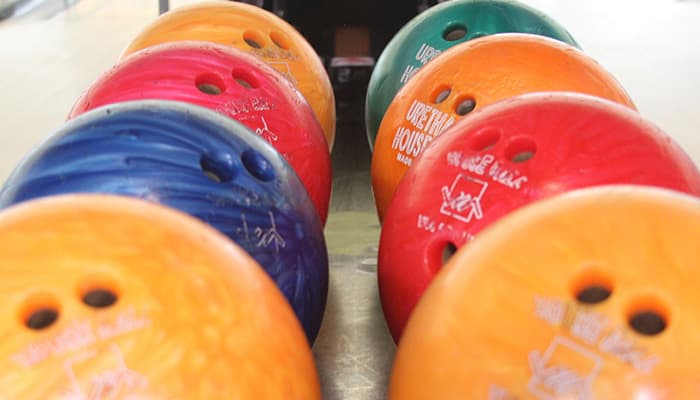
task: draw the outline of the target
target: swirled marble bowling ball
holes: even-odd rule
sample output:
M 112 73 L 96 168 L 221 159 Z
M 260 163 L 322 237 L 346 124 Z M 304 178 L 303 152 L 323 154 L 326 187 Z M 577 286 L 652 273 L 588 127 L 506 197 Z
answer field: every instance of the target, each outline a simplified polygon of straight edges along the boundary
M 323 222 L 327 217 L 331 187 L 331 168 L 330 157 L 323 132 L 308 104 L 291 83 L 259 59 L 234 48 L 206 42 L 175 42 L 147 48 L 121 61 L 92 84 L 76 103 L 70 115 L 74 117 L 102 105 L 132 100 L 155 99 L 182 101 L 206 107 L 228 116 L 244 124 L 278 150 L 295 170 L 304 184 Z
M 654 185 L 700 196 L 700 173 L 686 154 L 668 135 L 634 111 L 612 102 L 591 96 L 569 93 L 539 93 L 520 96 L 483 108 L 480 112 L 455 124 L 418 157 L 399 186 L 386 216 L 381 234 L 378 261 L 378 277 L 383 309 L 394 339 L 398 341 L 413 308 L 450 253 L 465 245 L 485 228 L 505 215 L 532 202 L 583 187 L 616 184 Z
M 3 339 L 0 348 L 0 397 L 11 399 L 176 399 L 236 398 L 241 399 L 320 399 L 319 383 L 307 340 L 291 308 L 259 265 L 239 247 L 211 227 L 181 212 L 146 201 L 120 196 L 88 194 L 75 194 L 49 197 L 27 202 L 0 213 L 0 297 L 0 329 Z
M 700 393 L 697 383 L 699 348 L 696 312 L 700 304 L 697 291 L 700 226 L 700 203 L 699 198 L 657 188 L 608 186 L 575 191 L 530 205 L 502 219 L 458 252 L 430 286 L 410 320 L 398 348 L 387 398 L 405 400 L 486 398 L 493 399 L 697 399 Z
M 493 34 L 514 32 L 542 35 L 576 46 L 576 42 L 568 32 L 554 20 L 538 10 L 517 1 L 509 0 L 453 0 L 432 7 L 418 15 L 401 28 L 384 49 L 373 70 L 367 92 L 365 113 L 369 145 L 373 147 L 378 128 L 386 111 L 399 89 L 425 64 L 449 48 L 469 40 Z
M 419 70 L 399 92 L 389 107 L 379 129 L 373 154 L 371 171 L 373 191 L 378 214 L 381 220 L 397 186 L 409 166 L 428 144 L 458 120 L 469 117 L 471 113 L 489 104 L 521 94 L 548 91 L 566 91 L 593 95 L 634 107 L 625 90 L 610 73 L 594 60 L 579 50 L 565 43 L 541 36 L 515 33 L 507 33 L 488 36 L 462 43 L 451 48 Z
M 238 48 L 262 59 L 292 82 L 304 96 L 311 106 L 325 133 L 329 150 L 333 146 L 335 134 L 335 99 L 330 80 L 323 64 L 313 48 L 298 31 L 277 15 L 255 6 L 239 2 L 207 1 L 173 9 L 159 17 L 136 37 L 122 54 L 123 58 L 143 48 L 166 42 L 189 40 L 198 40 L 218 43 Z
M 314 340 L 320 326 L 325 306 L 328 281 L 328 262 L 321 222 L 300 180 L 279 153 L 241 124 L 208 109 L 174 101 L 144 100 L 103 106 L 68 122 L 24 159 L 11 175 L 0 194 L 0 207 L 43 196 L 78 192 L 107 193 L 138 197 L 178 209 L 209 223 L 245 249 L 269 274 L 295 310 L 310 342 Z

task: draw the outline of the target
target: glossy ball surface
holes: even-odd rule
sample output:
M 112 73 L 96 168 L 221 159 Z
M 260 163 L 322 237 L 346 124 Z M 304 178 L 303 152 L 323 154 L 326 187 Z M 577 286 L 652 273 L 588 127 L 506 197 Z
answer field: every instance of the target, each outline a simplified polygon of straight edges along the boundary
M 0 195 L 0 206 L 4 207 L 34 198 L 58 194 L 84 192 L 117 194 L 145 199 L 178 209 L 212 225 L 247 251 L 269 274 L 295 310 L 311 343 L 316 336 L 324 313 L 328 281 L 328 261 L 321 223 L 305 189 L 292 169 L 274 149 L 239 123 L 207 109 L 179 102 L 147 100 L 114 104 L 96 109 L 68 122 L 22 161 L 9 178 Z

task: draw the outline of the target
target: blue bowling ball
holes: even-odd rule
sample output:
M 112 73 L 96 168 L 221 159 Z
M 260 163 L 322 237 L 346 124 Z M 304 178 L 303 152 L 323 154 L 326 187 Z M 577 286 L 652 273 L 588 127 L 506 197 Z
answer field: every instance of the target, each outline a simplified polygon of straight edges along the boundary
M 78 192 L 108 193 L 142 198 L 178 209 L 209 223 L 245 249 L 268 273 L 292 305 L 311 344 L 318 333 L 325 308 L 328 284 L 328 260 L 321 222 L 301 181 L 280 154 L 241 124 L 207 109 L 178 102 L 146 100 L 115 104 L 96 109 L 68 122 L 25 158 L 11 175 L 0 193 L 0 208 L 37 197 Z

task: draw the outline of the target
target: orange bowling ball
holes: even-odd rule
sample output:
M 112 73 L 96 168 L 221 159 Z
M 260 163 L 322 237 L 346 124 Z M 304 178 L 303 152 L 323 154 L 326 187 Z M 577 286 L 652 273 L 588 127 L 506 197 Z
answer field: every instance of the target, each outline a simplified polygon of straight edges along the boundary
M 456 253 L 432 283 L 413 314 L 400 341 L 391 379 L 390 400 L 451 399 L 655 399 L 694 400 L 700 398 L 698 380 L 700 351 L 699 320 L 700 298 L 698 292 L 700 249 L 700 199 L 676 192 L 635 186 L 609 186 L 571 192 L 530 205 L 500 220 Z
M 314 362 L 304 334 L 290 306 L 265 273 L 247 254 L 218 232 L 189 216 L 142 200 L 102 195 L 71 195 L 40 199 L 0 212 L 0 329 L 2 340 L 0 347 L 0 399 L 299 399 L 321 399 Z
M 463 43 L 450 48 L 425 66 L 399 91 L 387 111 L 378 130 L 372 160 L 371 170 L 373 191 L 378 215 L 382 220 L 399 182 L 413 161 L 428 144 L 456 121 L 469 113 L 494 102 L 525 93 L 548 91 L 564 91 L 577 92 L 605 98 L 634 108 L 634 104 L 616 79 L 594 60 L 570 45 L 543 36 L 509 33 L 488 36 Z
M 244 2 L 205 2 L 174 9 L 162 15 L 140 33 L 122 54 L 123 58 L 141 49 L 166 42 L 193 40 L 214 42 L 235 47 L 258 56 L 292 82 L 306 99 L 312 108 L 324 131 L 330 151 L 333 145 L 335 134 L 335 100 L 330 80 L 320 59 L 314 50 L 301 34 L 284 20 L 265 10 Z

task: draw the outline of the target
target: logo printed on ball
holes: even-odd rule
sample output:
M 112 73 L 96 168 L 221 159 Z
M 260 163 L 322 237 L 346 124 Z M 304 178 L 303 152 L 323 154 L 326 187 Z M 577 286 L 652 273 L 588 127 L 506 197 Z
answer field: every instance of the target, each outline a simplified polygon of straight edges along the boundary
M 436 57 L 443 52 L 430 46 L 425 43 L 423 43 L 415 55 L 415 59 L 420 63 L 420 66 L 409 65 L 407 65 L 401 77 L 400 82 L 402 84 L 404 84 L 410 80 L 415 73 L 417 73 L 421 66 L 426 64 L 429 61 Z
M 592 386 L 602 367 L 603 361 L 601 357 L 567 338 L 556 336 L 543 355 L 534 349 L 529 355 L 529 363 L 533 375 L 528 384 L 528 390 L 538 398 L 544 400 L 553 400 L 565 396 L 574 396 L 570 398 L 581 400 L 592 400 Z M 587 371 L 577 371 L 571 364 L 572 360 L 577 360 L 576 365 L 586 364 Z
M 454 117 L 452 117 L 447 113 L 443 112 L 436 108 L 415 99 L 406 114 L 405 120 L 410 122 L 414 127 L 433 136 L 437 136 L 454 122 Z
M 400 81 L 401 84 L 405 84 L 407 82 L 418 72 L 419 68 L 411 65 L 408 65 L 403 73 L 401 78 Z
M 266 64 L 270 66 L 277 71 L 288 80 L 295 85 L 299 84 L 297 80 L 293 75 L 290 68 L 288 63 L 284 61 L 267 61 Z
M 245 214 L 241 213 L 241 220 L 242 226 L 236 229 L 236 234 L 242 234 L 244 239 L 259 248 L 269 247 L 272 243 L 274 246 L 275 254 L 279 254 L 279 250 L 286 247 L 286 242 L 283 236 L 278 232 L 274 214 L 268 211 L 268 215 L 270 220 L 270 227 L 268 228 L 257 226 L 252 229 L 252 234 L 253 238 L 251 238 L 251 231 Z
M 115 365 L 110 369 L 99 373 L 95 373 L 91 375 L 90 379 L 84 381 L 90 382 L 85 391 L 80 386 L 80 381 L 75 370 L 75 365 L 84 362 L 94 359 L 98 355 L 98 351 L 92 351 L 80 354 L 69 359 L 63 364 L 71 387 L 63 393 L 61 398 L 65 400 L 81 400 L 111 398 L 122 395 L 135 394 L 138 389 L 146 388 L 149 382 L 147 377 L 140 373 L 128 367 L 121 350 L 116 344 L 112 344 L 109 348 L 114 358 Z
M 488 400 L 518 400 L 518 398 L 507 390 L 503 388 L 496 385 L 491 385 L 489 389 L 489 395 Z
M 266 47 L 260 49 L 252 48 L 250 52 L 255 55 L 261 58 L 268 59 L 283 59 L 293 61 L 299 60 L 299 56 L 290 51 L 277 49 L 270 47 Z
M 247 114 L 253 112 L 260 112 L 272 110 L 277 107 L 267 99 L 260 97 L 248 97 L 250 98 L 236 99 L 223 103 L 215 108 L 216 111 L 221 114 L 233 116 L 237 116 L 240 114 Z
M 58 357 L 69 352 L 87 348 L 97 342 L 103 342 L 112 338 L 128 334 L 148 327 L 152 324 L 149 318 L 139 313 L 132 307 L 128 307 L 126 310 L 116 315 L 113 321 L 104 321 L 95 325 L 89 320 L 77 320 L 72 322 L 52 336 L 29 344 L 23 349 L 11 356 L 11 360 L 16 364 L 26 368 L 35 366 L 52 357 Z
M 278 141 L 279 137 L 273 132 L 269 128 L 265 119 L 261 116 L 260 118 L 262 123 L 262 127 L 256 128 L 255 134 L 261 137 L 265 140 L 271 144 L 274 142 Z
M 502 162 L 496 161 L 496 157 L 490 154 L 480 155 L 473 155 L 466 158 L 462 152 L 449 152 L 446 157 L 448 166 L 456 167 L 468 172 L 483 176 L 488 176 L 494 181 L 515 190 L 520 190 L 524 184 L 528 182 L 528 176 L 521 175 L 520 171 L 508 169 Z
M 441 222 L 433 219 L 433 217 L 427 215 L 421 214 L 417 214 L 417 220 L 416 227 L 420 230 L 432 233 L 446 231 L 453 231 L 459 233 L 464 241 L 470 241 L 474 239 L 474 236 L 470 233 L 465 231 L 461 233 L 450 224 L 445 222 Z
M 440 213 L 466 223 L 470 222 L 473 218 L 478 220 L 483 217 L 483 211 L 481 201 L 485 192 L 488 187 L 488 183 L 478 179 L 462 174 L 458 174 L 450 186 L 443 186 L 441 191 L 443 203 L 440 209 Z
M 579 308 L 575 303 L 565 302 L 559 299 L 543 297 L 536 297 L 534 301 L 535 315 L 552 326 L 565 329 L 573 338 L 577 339 L 604 354 L 608 354 L 643 373 L 651 373 L 654 368 L 662 360 L 656 355 L 651 354 L 641 344 L 625 333 L 622 328 L 613 326 L 602 314 Z
M 430 46 L 425 43 L 423 43 L 417 52 L 415 57 L 417 61 L 418 61 L 423 65 L 431 60 L 441 54 L 441 51 L 434 48 L 434 47 Z
M 410 166 L 414 158 L 418 156 L 434 137 L 438 136 L 455 122 L 454 117 L 420 101 L 414 100 L 405 117 L 405 121 L 408 121 L 411 127 L 401 126 L 398 127 L 392 142 L 392 149 L 398 150 L 397 160 L 405 165 Z

